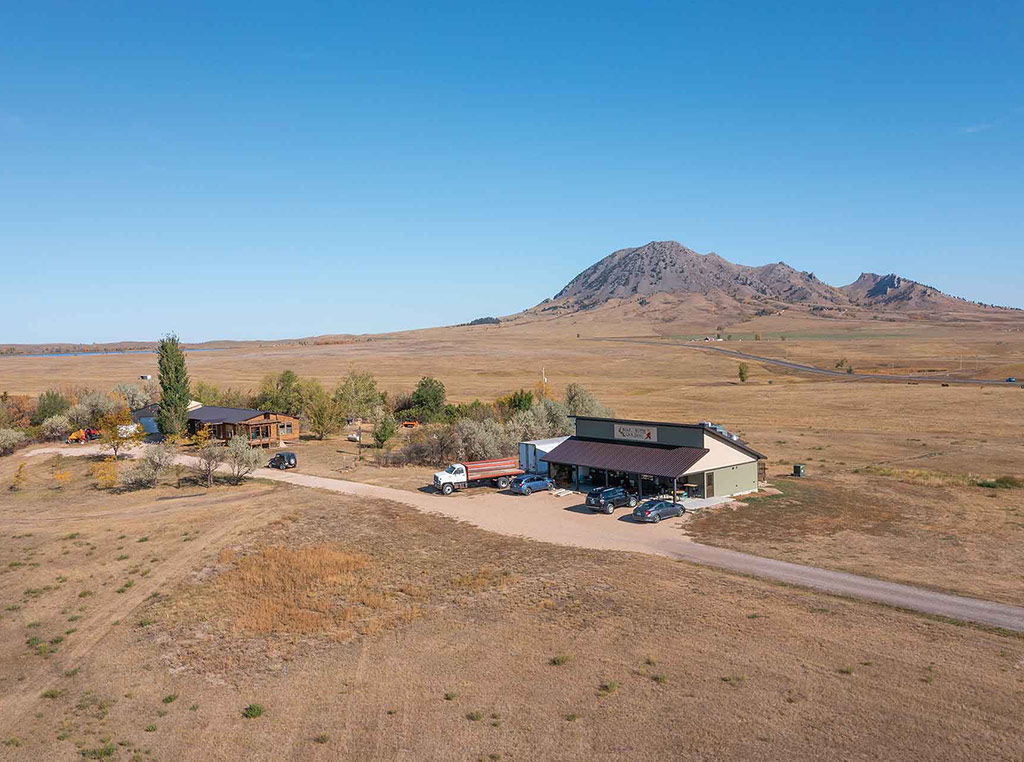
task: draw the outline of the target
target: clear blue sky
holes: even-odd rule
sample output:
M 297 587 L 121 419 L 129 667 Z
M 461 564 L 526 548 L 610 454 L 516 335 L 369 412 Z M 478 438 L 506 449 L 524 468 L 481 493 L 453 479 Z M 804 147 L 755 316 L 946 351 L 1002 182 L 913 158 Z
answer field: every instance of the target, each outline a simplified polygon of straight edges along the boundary
M 669 238 L 747 265 L 783 260 L 839 286 L 865 270 L 899 273 L 975 300 L 1024 306 L 1024 41 L 1021 2 L 543 2 L 475 3 L 47 2 L 3 3 L 0 54 L 0 342 L 148 340 L 173 329 L 186 339 L 277 337 L 428 326 L 517 311 L 555 293 L 571 277 L 613 249 Z

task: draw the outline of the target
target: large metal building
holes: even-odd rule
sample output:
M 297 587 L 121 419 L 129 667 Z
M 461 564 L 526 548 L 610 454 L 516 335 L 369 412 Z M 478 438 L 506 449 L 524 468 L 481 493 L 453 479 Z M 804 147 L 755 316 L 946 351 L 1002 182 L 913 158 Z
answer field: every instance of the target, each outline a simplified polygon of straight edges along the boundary
M 539 459 L 549 464 L 552 476 L 558 481 L 571 482 L 574 489 L 614 485 L 627 486 L 641 497 L 672 494 L 674 500 L 680 497 L 708 498 L 740 495 L 757 491 L 765 457 L 736 436 L 713 424 L 685 424 L 589 417 L 576 417 L 576 433 Z

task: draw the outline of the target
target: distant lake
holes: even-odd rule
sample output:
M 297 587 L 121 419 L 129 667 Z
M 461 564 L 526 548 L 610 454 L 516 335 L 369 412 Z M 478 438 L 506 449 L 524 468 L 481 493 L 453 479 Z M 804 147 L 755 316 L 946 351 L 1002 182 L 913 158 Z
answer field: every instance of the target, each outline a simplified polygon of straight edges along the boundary
M 0 357 L 21 358 L 64 357 L 89 356 L 119 355 L 136 354 L 156 354 L 156 349 L 150 350 L 130 350 L 88 351 L 45 353 L 10 354 L 0 353 Z M 185 352 L 221 351 L 223 347 L 209 348 L 184 349 Z

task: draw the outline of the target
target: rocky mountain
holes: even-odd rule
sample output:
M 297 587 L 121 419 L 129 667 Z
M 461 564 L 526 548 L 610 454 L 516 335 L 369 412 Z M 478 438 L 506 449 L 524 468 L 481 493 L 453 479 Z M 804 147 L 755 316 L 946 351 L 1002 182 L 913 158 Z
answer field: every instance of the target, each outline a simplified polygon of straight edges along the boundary
M 613 252 L 582 272 L 541 308 L 547 310 L 587 310 L 615 300 L 629 300 L 643 305 L 652 300 L 663 302 L 668 299 L 715 305 L 718 312 L 741 311 L 747 313 L 761 305 L 767 310 L 799 305 L 812 310 L 835 312 L 853 308 L 913 311 L 983 309 L 980 305 L 948 295 L 932 287 L 895 275 L 862 274 L 854 283 L 838 288 L 822 282 L 813 273 L 797 270 L 783 262 L 754 267 L 734 264 L 714 253 L 700 254 L 675 241 L 661 241 Z
M 949 306 L 953 303 L 969 303 L 964 300 L 949 295 L 935 288 L 907 279 L 895 274 L 881 275 L 873 273 L 862 273 L 856 281 L 839 289 L 854 303 L 876 307 L 922 309 Z
M 664 241 L 613 252 L 577 276 L 553 298 L 557 302 L 570 302 L 581 308 L 588 308 L 615 298 L 624 299 L 649 296 L 661 293 L 714 295 L 723 294 L 742 300 L 760 297 L 790 303 L 821 302 L 835 304 L 849 303 L 848 298 L 836 289 L 821 282 L 811 273 L 798 271 L 783 262 L 756 267 L 736 265 L 714 253 L 700 254 L 674 241 Z

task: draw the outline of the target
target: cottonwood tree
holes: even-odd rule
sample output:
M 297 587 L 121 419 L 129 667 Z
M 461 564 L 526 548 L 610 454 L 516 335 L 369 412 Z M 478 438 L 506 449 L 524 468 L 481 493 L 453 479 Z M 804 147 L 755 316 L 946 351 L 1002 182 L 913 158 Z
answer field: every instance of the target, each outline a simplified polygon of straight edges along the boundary
M 127 451 L 142 443 L 146 436 L 146 432 L 132 420 L 130 411 L 126 408 L 121 408 L 103 416 L 100 420 L 98 426 L 100 434 L 99 443 L 102 447 L 111 451 L 115 462 L 122 451 Z
M 374 409 L 381 401 L 381 395 L 378 390 L 376 380 L 372 373 L 351 370 L 339 385 L 335 392 L 334 397 L 344 415 L 349 417 L 368 418 L 372 416 Z
M 744 383 L 747 381 L 749 373 L 749 366 L 745 363 L 740 363 L 738 367 L 738 375 L 739 381 Z
M 157 348 L 160 392 L 160 398 L 157 417 L 157 424 L 160 432 L 166 436 L 180 435 L 185 430 L 187 422 L 190 386 L 186 365 L 185 354 L 176 335 L 170 334 L 160 340 Z
M 241 483 L 244 478 L 250 474 L 262 464 L 263 458 L 261 451 L 251 446 L 246 437 L 235 435 L 229 441 L 226 448 L 226 459 L 230 469 L 232 481 L 236 484 Z
M 308 420 L 311 432 L 321 441 L 329 435 L 337 432 L 342 425 L 343 417 L 340 405 L 317 383 L 306 404 L 305 415 Z

